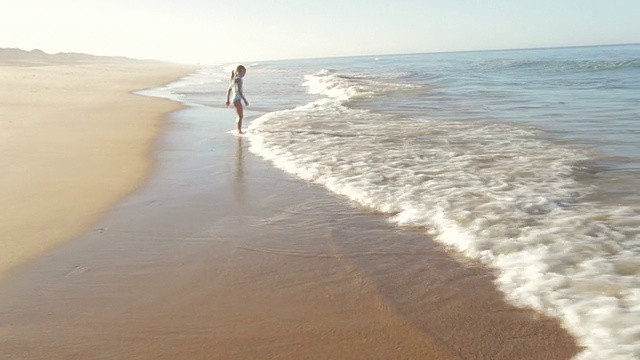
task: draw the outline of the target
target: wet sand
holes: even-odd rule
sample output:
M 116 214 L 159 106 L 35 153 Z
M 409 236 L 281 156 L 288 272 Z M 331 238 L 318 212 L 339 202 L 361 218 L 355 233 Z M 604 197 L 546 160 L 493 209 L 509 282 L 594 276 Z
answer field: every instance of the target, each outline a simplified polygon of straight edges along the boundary
M 248 152 L 248 141 L 225 133 L 234 126 L 231 109 L 188 108 L 171 114 L 155 150 L 155 168 L 144 186 L 124 199 L 80 236 L 17 270 L 0 289 L 0 359 L 21 359 L 569 359 L 579 351 L 573 339 L 552 319 L 506 304 L 492 285 L 493 274 L 482 266 L 446 252 L 417 229 L 399 229 L 387 223 L 385 216 L 371 213 L 316 186 L 291 178 Z

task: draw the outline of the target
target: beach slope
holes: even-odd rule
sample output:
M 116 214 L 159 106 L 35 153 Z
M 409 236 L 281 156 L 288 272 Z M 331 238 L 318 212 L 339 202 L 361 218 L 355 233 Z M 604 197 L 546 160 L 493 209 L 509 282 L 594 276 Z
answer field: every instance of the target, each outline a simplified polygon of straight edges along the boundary
M 131 91 L 164 85 L 193 71 L 193 66 L 144 61 L 115 57 L 100 57 L 78 54 L 47 54 L 37 50 L 28 52 L 17 49 L 0 49 L 0 78 L 3 85 L 0 89 L 0 165 L 2 172 L 0 184 L 0 278 L 17 265 L 32 259 L 58 244 L 75 236 L 102 215 L 113 204 L 137 186 L 149 172 L 151 145 L 162 124 L 163 114 L 178 108 L 179 104 L 166 100 L 136 95 Z

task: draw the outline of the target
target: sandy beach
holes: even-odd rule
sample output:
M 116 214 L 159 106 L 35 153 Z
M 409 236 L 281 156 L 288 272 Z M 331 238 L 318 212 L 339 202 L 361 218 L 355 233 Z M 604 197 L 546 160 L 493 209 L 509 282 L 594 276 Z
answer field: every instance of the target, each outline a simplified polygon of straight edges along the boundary
M 160 99 L 135 95 L 130 91 L 163 85 L 192 71 L 192 67 L 155 62 L 79 55 L 47 55 L 43 53 L 3 49 L 0 58 L 0 78 L 3 85 L 0 91 L 0 166 L 3 170 L 0 187 L 0 277 L 20 263 L 33 259 L 47 250 L 73 237 L 97 219 L 118 200 L 135 188 L 148 174 L 150 167 L 150 151 L 153 140 L 161 127 L 163 113 L 179 108 L 178 104 Z
M 131 63 L 0 67 L 0 78 L 11 86 L 2 88 L 0 108 L 9 116 L 0 120 L 0 164 L 8 175 L 1 178 L 0 273 L 6 275 L 0 290 L 0 359 L 519 359 L 570 359 L 580 351 L 573 338 L 553 319 L 507 304 L 493 285 L 494 276 L 490 270 L 447 251 L 424 234 L 424 229 L 400 229 L 388 223 L 384 216 L 367 211 L 320 188 L 292 178 L 248 152 L 248 139 L 228 135 L 234 116 L 232 110 L 203 107 L 181 109 L 170 101 L 130 94 L 134 90 L 160 85 L 185 75 L 190 69 L 157 64 L 153 66 Z

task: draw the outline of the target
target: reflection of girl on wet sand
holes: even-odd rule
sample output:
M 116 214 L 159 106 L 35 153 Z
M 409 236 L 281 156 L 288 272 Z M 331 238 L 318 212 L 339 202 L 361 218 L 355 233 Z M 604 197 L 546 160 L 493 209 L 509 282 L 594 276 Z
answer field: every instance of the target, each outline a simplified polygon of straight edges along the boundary
M 245 172 L 244 161 L 244 156 L 242 144 L 242 137 L 238 136 L 237 139 L 236 157 L 235 172 L 235 176 L 233 184 L 233 188 L 235 197 L 237 201 L 241 204 L 245 204 L 245 189 L 246 185 L 244 179 Z
M 235 70 L 231 71 L 230 84 L 227 91 L 226 98 L 226 105 L 229 106 L 232 102 L 237 114 L 237 118 L 236 125 L 238 134 L 242 134 L 241 128 L 242 124 L 243 116 L 243 109 L 242 100 L 248 107 L 248 102 L 245 97 L 243 93 L 243 85 L 242 81 L 244 76 L 246 73 L 246 68 L 242 65 L 238 65 Z M 231 98 L 232 93 L 233 97 Z M 232 99 L 230 102 L 230 98 Z

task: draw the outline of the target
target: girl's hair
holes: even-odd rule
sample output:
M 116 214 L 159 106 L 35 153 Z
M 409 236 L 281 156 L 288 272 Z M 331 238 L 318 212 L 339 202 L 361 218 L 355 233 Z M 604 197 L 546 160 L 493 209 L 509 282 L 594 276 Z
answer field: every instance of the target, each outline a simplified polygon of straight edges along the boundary
M 233 80 L 237 74 L 241 71 L 246 71 L 246 70 L 245 66 L 241 65 L 238 65 L 235 70 L 232 70 L 230 78 L 230 80 Z

